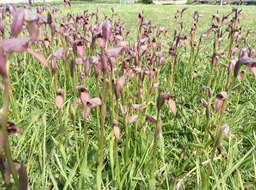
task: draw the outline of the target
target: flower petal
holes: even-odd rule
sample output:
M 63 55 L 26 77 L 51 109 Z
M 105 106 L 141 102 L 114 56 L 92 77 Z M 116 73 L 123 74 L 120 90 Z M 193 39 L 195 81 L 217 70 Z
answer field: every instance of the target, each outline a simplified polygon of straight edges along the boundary
M 168 104 L 170 109 L 174 116 L 176 116 L 177 110 L 175 100 L 174 102 L 173 98 L 170 97 L 167 101 Z
M 56 107 L 59 109 L 61 109 L 63 105 L 64 99 L 64 93 L 63 89 L 58 89 L 56 94 L 55 103 Z
M 118 143 L 121 139 L 121 131 L 118 125 L 114 125 L 113 128 L 113 132 L 116 140 Z
M 137 121 L 138 119 L 138 115 L 131 115 L 133 116 L 128 116 L 127 121 L 128 124 L 131 124 Z
M 11 35 L 12 39 L 13 37 L 17 37 L 22 30 L 24 22 L 24 9 L 22 8 L 18 8 L 15 12 L 14 18 L 11 25 Z
M 105 20 L 102 24 L 102 35 L 105 40 L 110 40 L 110 39 L 112 35 L 112 28 L 110 22 L 107 20 Z
M 116 57 L 120 56 L 123 50 L 123 47 L 118 47 L 114 48 L 110 48 L 106 50 L 106 52 L 107 56 L 112 57 Z
M 216 112 L 220 113 L 223 107 L 224 102 L 225 98 L 226 100 L 228 96 L 227 92 L 223 91 L 221 92 L 216 96 L 215 103 L 215 108 Z
M 102 103 L 101 99 L 98 97 L 94 97 L 96 98 L 92 98 L 88 100 L 87 101 L 87 106 L 91 108 L 93 108 L 101 105 Z
M 5 53 L 10 54 L 8 53 L 19 52 L 23 52 L 27 51 L 29 43 L 29 38 L 9 38 L 11 39 L 7 39 L 0 41 L 0 48 L 2 48 Z

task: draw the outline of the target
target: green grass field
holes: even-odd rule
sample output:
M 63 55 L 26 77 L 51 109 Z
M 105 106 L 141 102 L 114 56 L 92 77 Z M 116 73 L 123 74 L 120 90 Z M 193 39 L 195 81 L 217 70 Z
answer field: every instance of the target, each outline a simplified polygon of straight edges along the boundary
M 172 20 L 175 13 L 177 9 L 181 9 L 185 7 L 190 8 L 186 11 L 186 15 L 184 19 L 189 25 L 193 22 L 190 17 L 195 10 L 199 11 L 202 15 L 200 28 L 201 30 L 205 29 L 209 24 L 210 16 L 218 11 L 223 14 L 226 13 L 232 9 L 232 6 L 226 6 L 220 7 L 222 6 L 206 5 L 179 5 L 175 6 L 169 5 L 154 5 L 132 4 L 128 5 L 112 4 L 98 4 L 84 3 L 82 4 L 76 4 L 70 9 L 61 10 L 65 13 L 70 12 L 74 13 L 79 12 L 86 10 L 94 11 L 98 9 L 100 14 L 107 15 L 111 12 L 111 8 L 114 8 L 117 13 L 122 20 L 125 24 L 126 28 L 128 28 L 135 31 L 135 27 L 137 23 L 137 14 L 143 11 L 146 18 L 152 21 L 155 25 L 165 26 L 170 31 L 173 29 L 172 24 Z M 240 6 L 243 10 L 244 18 L 241 22 L 249 28 L 255 29 L 256 21 L 248 18 L 255 18 L 256 14 L 254 10 L 255 6 Z
M 151 124 L 147 125 L 149 133 L 143 134 L 135 123 L 128 126 L 131 134 L 130 139 L 126 139 L 125 128 L 121 128 L 122 137 L 120 143 L 116 145 L 117 151 L 113 153 L 113 149 L 114 144 L 111 124 L 108 113 L 107 118 L 104 143 L 104 168 L 102 174 L 103 182 L 102 189 L 119 189 L 121 184 L 122 189 L 133 190 L 146 190 L 151 188 L 150 175 L 153 157 L 157 157 L 156 185 L 154 188 L 158 190 L 190 189 L 205 190 L 211 189 L 226 190 L 256 190 L 256 82 L 250 72 L 246 72 L 246 79 L 242 81 L 237 81 L 229 94 L 226 112 L 221 120 L 221 124 L 227 123 L 231 129 L 229 135 L 223 139 L 222 144 L 226 158 L 221 157 L 217 152 L 213 154 L 212 143 L 206 131 L 206 126 L 209 124 L 205 117 L 204 110 L 200 104 L 200 100 L 203 96 L 200 88 L 207 83 L 211 64 L 208 58 L 212 52 L 212 38 L 204 41 L 199 53 L 199 57 L 193 68 L 198 73 L 195 77 L 191 76 L 191 68 L 188 61 L 189 53 L 181 48 L 182 54 L 175 75 L 175 83 L 171 84 L 167 79 L 167 71 L 161 71 L 161 80 L 165 81 L 163 87 L 174 95 L 177 107 L 177 116 L 173 117 L 172 113 L 165 107 L 161 114 L 163 125 L 164 144 L 157 151 L 153 151 L 152 145 L 155 126 Z M 13 158 L 22 162 L 26 166 L 29 178 L 29 189 L 34 190 L 62 189 L 67 190 L 83 190 L 96 189 L 96 176 L 98 157 L 98 137 L 97 112 L 93 109 L 88 126 L 88 160 L 85 168 L 84 163 L 84 140 L 83 121 L 80 113 L 76 114 L 75 119 L 70 116 L 70 111 L 75 101 L 70 83 L 64 78 L 65 68 L 60 67 L 59 81 L 65 92 L 65 105 L 61 111 L 57 110 L 55 104 L 55 94 L 51 74 L 26 54 L 19 56 L 12 56 L 10 60 L 16 67 L 10 67 L 12 91 L 9 118 L 13 121 L 23 130 L 21 134 L 10 136 Z M 57 16 L 65 15 L 69 13 L 81 13 L 86 10 L 93 11 L 98 10 L 102 18 L 111 13 L 111 8 L 115 9 L 117 15 L 124 23 L 125 31 L 131 31 L 131 41 L 135 41 L 137 30 L 137 14 L 143 11 L 146 20 L 151 20 L 154 25 L 166 27 L 168 35 L 163 39 L 166 54 L 173 39 L 173 32 L 176 27 L 173 23 L 173 17 L 177 9 L 188 8 L 184 15 L 184 30 L 189 33 L 192 22 L 192 13 L 197 10 L 202 16 L 199 22 L 199 32 L 206 31 L 211 23 L 211 15 L 217 12 L 221 15 L 231 11 L 232 6 L 210 6 L 206 5 L 190 6 L 160 6 L 136 4 L 132 5 L 81 3 L 83 4 L 75 4 L 70 8 L 62 7 Z M 244 29 L 249 29 L 256 32 L 256 6 L 242 6 L 243 14 L 241 25 Z M 214 74 L 212 86 L 214 97 L 210 100 L 214 102 L 215 96 L 222 90 L 225 79 L 224 58 L 221 62 L 220 74 Z M 85 82 L 81 81 L 95 96 L 95 80 L 92 76 Z M 154 108 L 156 96 L 151 96 L 146 114 L 157 115 Z M 255 33 L 247 38 L 252 49 L 256 47 Z M 213 114 L 210 124 L 220 123 L 217 114 Z M 113 154 L 120 165 L 112 171 Z M 229 42 L 225 41 L 221 49 L 225 51 Z M 139 139 L 131 135 L 138 129 Z M 128 162 L 124 156 L 128 144 Z M 134 97 L 129 97 L 126 101 L 131 102 Z M 121 177 L 117 181 L 113 173 Z M 127 90 L 132 90 L 134 85 L 130 85 Z M 25 63 L 17 63 L 23 60 Z M 215 130 L 211 126 L 209 130 Z

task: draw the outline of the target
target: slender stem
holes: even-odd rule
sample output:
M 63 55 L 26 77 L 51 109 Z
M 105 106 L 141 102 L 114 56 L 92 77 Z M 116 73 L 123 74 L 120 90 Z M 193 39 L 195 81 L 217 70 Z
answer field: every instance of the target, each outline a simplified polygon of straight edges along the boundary
M 114 147 L 115 161 L 115 178 L 117 185 L 118 189 L 122 189 L 121 187 L 120 178 L 121 180 L 120 171 L 119 157 L 118 154 L 118 139 L 116 139 Z M 114 113 L 113 118 L 116 119 L 118 121 L 119 119 L 118 115 L 119 111 L 119 104 L 118 99 L 117 97 L 115 102 L 115 100 L 113 100 L 113 111 L 114 109 L 113 115 Z M 114 103 L 116 102 L 116 104 Z
M 85 117 L 83 122 L 84 124 L 84 166 L 87 170 L 87 163 L 88 147 L 89 142 L 88 138 L 89 140 L 88 135 L 88 125 L 86 119 Z M 89 109 L 87 106 L 85 109 Z
M 157 148 L 158 148 L 157 146 L 159 134 L 161 133 L 160 114 L 160 110 L 157 110 L 157 119 L 156 128 L 154 136 L 153 145 L 153 152 L 152 156 L 153 154 L 152 163 L 152 167 L 150 179 L 150 189 L 155 189 L 156 181 L 157 165 Z
M 104 157 L 104 138 L 105 128 L 104 130 L 106 111 L 106 101 L 107 91 L 108 87 L 106 77 L 104 77 L 103 89 L 102 104 L 100 108 L 100 119 L 99 117 L 100 122 L 99 139 L 99 151 L 98 156 L 99 154 L 98 161 L 97 174 L 96 178 L 96 182 L 97 190 L 101 190 L 102 177 L 102 173 Z
M 8 120 L 9 104 L 9 93 L 10 89 L 9 78 L 7 77 L 3 79 L 4 84 L 3 103 L 3 113 L 1 126 L 0 131 L 0 136 L 2 136 L 3 140 L 3 147 L 4 153 L 6 157 L 8 165 L 13 176 L 15 183 L 17 189 L 19 189 L 19 184 L 18 175 L 14 165 L 13 162 L 11 154 L 10 147 L 9 143 L 7 130 L 6 128 Z

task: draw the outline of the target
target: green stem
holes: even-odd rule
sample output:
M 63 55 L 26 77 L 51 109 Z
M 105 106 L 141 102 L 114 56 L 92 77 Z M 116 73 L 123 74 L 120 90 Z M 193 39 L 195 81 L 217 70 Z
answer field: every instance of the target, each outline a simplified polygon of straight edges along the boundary
M 86 170 L 87 168 L 87 162 L 88 148 L 89 141 L 88 138 L 88 125 L 86 119 L 84 119 L 84 161 L 83 166 Z M 89 108 L 84 108 L 87 109 Z
M 153 145 L 153 152 L 152 156 L 153 154 L 152 163 L 152 167 L 150 179 L 150 189 L 155 189 L 156 181 L 157 165 L 157 150 L 158 146 L 157 148 L 158 137 L 161 132 L 160 119 L 160 110 L 158 110 L 157 113 L 157 119 L 156 128 L 154 136 Z
M 99 151 L 98 155 L 99 155 L 98 159 L 98 163 L 96 180 L 96 184 L 97 190 L 101 190 L 102 178 L 102 173 L 104 157 L 104 138 L 105 128 L 104 130 L 106 112 L 106 99 L 108 87 L 106 77 L 105 79 L 106 75 L 104 78 L 103 89 L 102 104 L 100 108 L 100 119 L 99 117 L 100 122 L 99 139 L 98 144 L 99 142 Z
M 4 84 L 3 103 L 3 113 L 1 126 L 0 131 L 0 136 L 2 136 L 3 140 L 3 147 L 4 155 L 6 156 L 7 162 L 10 168 L 10 170 L 15 182 L 16 188 L 19 189 L 19 181 L 17 172 L 13 163 L 8 137 L 7 129 L 6 128 L 8 120 L 9 104 L 9 91 L 10 89 L 9 78 L 7 77 L 3 79 Z

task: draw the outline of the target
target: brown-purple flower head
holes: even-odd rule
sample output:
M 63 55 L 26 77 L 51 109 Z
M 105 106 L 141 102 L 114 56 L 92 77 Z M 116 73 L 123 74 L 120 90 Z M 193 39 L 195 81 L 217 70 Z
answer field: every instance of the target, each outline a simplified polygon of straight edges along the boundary
M 234 67 L 234 76 L 237 77 L 239 73 L 239 71 L 242 65 L 244 65 L 248 67 L 250 69 L 254 76 L 256 76 L 256 59 L 254 58 L 249 57 L 249 50 L 247 49 L 242 49 L 240 53 L 240 58 L 236 63 Z
M 112 29 L 110 21 L 107 19 L 103 21 L 102 26 L 102 37 L 107 41 L 109 41 L 111 39 L 112 35 Z
M 58 109 L 61 109 L 63 105 L 64 99 L 64 90 L 62 89 L 58 89 L 56 93 L 55 102 L 55 104 Z
M 176 109 L 176 104 L 173 98 L 170 94 L 162 92 L 161 92 L 158 97 L 157 102 L 157 106 L 158 110 L 160 110 L 164 104 L 166 100 L 167 102 L 167 103 L 170 109 L 174 116 L 176 116 L 177 108 Z
M 221 112 L 223 108 L 224 102 L 228 97 L 228 95 L 226 91 L 223 91 L 218 94 L 217 95 L 215 99 L 215 108 L 216 112 L 220 113 Z

